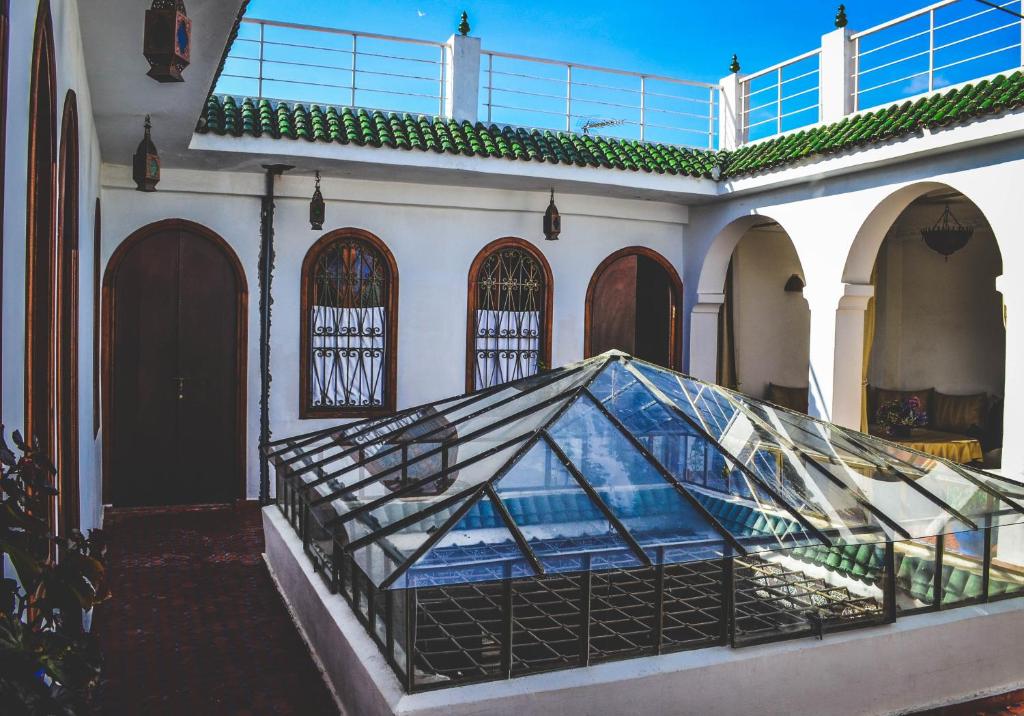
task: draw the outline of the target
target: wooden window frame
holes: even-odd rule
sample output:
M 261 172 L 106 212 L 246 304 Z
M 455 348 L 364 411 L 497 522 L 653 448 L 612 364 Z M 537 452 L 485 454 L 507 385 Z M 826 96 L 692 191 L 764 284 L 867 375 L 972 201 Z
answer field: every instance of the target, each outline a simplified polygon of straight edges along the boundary
M 399 275 L 397 263 L 388 246 L 377 236 L 365 230 L 352 227 L 345 227 L 328 232 L 312 245 L 306 253 L 301 270 L 299 393 L 299 419 L 342 418 L 365 418 L 389 415 L 396 410 L 398 335 L 398 307 Z M 353 239 L 366 243 L 383 257 L 388 272 L 385 331 L 385 362 L 383 368 L 384 381 L 382 406 L 373 408 L 357 407 L 313 407 L 310 400 L 310 366 L 311 362 L 310 315 L 315 284 L 314 274 L 317 262 L 322 254 L 335 242 L 344 239 Z
M 598 282 L 605 271 L 618 260 L 632 255 L 643 256 L 656 262 L 666 271 L 673 289 L 673 301 L 674 315 L 670 329 L 670 368 L 678 371 L 682 370 L 682 318 L 683 284 L 674 266 L 662 255 L 653 249 L 643 246 L 630 246 L 616 251 L 606 257 L 597 267 L 591 277 L 586 293 L 584 313 L 584 358 L 589 358 L 593 356 L 591 341 L 594 297 Z
M 476 284 L 483 264 L 491 254 L 502 249 L 513 247 L 526 251 L 538 262 L 542 269 L 545 281 L 544 296 L 544 309 L 540 323 L 542 331 L 539 359 L 547 369 L 551 369 L 552 343 L 552 321 L 554 310 L 553 296 L 554 286 L 553 276 L 549 263 L 538 247 L 526 240 L 516 237 L 503 237 L 490 242 L 478 252 L 471 265 L 468 275 L 466 337 L 466 393 L 475 392 L 475 371 L 476 367 L 475 352 L 477 297 Z

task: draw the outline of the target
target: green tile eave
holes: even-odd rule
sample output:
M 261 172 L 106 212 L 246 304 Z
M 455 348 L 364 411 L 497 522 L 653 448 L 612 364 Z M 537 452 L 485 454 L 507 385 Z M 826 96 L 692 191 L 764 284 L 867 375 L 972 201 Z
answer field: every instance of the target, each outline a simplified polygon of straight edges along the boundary
M 245 136 L 357 145 L 502 160 L 612 169 L 637 173 L 711 178 L 713 168 L 719 167 L 721 179 L 738 178 L 813 159 L 920 134 L 924 128 L 939 129 L 1024 107 L 1024 73 L 1017 71 L 1008 75 L 1002 74 L 964 86 L 847 117 L 842 120 L 751 143 L 731 151 L 717 151 L 559 131 L 453 120 L 436 116 L 392 113 L 365 109 L 210 95 L 196 129 L 197 133 L 239 137 Z

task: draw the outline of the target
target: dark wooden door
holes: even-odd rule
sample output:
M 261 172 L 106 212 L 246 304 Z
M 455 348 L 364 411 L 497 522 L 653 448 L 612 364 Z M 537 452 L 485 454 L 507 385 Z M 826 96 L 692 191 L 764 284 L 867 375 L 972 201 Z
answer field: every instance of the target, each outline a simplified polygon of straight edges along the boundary
M 240 283 L 234 264 L 217 241 L 173 223 L 136 239 L 119 258 L 113 283 L 111 391 L 111 499 L 115 505 L 149 505 L 218 502 L 240 497 L 241 471 L 239 393 L 241 389 L 240 360 Z
M 645 360 L 668 367 L 676 368 L 676 315 L 679 290 L 668 271 L 657 261 L 642 253 L 629 253 L 615 259 L 600 269 L 593 285 L 590 308 L 589 354 L 594 355 L 610 349 L 618 349 Z

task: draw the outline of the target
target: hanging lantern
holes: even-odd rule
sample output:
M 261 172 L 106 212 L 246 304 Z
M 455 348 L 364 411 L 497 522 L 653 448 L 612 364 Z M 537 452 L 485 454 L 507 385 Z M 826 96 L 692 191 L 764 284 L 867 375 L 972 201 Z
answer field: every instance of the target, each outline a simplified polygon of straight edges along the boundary
M 150 65 L 148 76 L 159 82 L 184 82 L 181 72 L 190 64 L 190 47 L 191 21 L 187 15 L 183 0 L 154 0 L 151 7 L 145 14 L 144 55 Z
M 138 191 L 149 192 L 156 192 L 156 186 L 160 178 L 160 162 L 157 150 L 151 139 L 151 125 L 150 116 L 146 114 L 144 126 L 144 137 L 140 142 L 133 157 L 133 177 Z
M 942 255 L 948 260 L 949 256 L 965 247 L 973 234 L 974 228 L 962 225 L 952 213 L 947 202 L 940 218 L 933 226 L 921 229 L 922 239 L 929 248 Z
M 322 230 L 323 225 L 325 218 L 325 203 L 320 188 L 320 176 L 319 171 L 316 171 L 315 188 L 309 204 L 309 219 L 312 230 L 318 231 Z
M 544 215 L 543 224 L 544 235 L 547 240 L 558 240 L 561 229 L 561 218 L 553 199 L 554 193 L 552 188 L 550 201 Z

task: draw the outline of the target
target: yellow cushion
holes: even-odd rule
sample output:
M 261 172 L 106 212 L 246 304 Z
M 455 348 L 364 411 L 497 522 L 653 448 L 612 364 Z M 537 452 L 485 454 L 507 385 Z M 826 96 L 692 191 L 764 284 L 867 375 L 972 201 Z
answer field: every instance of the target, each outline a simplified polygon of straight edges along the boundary
M 987 394 L 983 393 L 962 396 L 948 395 L 935 391 L 933 397 L 933 410 L 930 423 L 935 429 L 955 433 L 964 434 L 981 429 L 984 425 L 988 404 Z
M 777 385 L 769 382 L 766 394 L 766 400 L 775 404 L 806 414 L 808 411 L 808 387 L 789 387 Z

